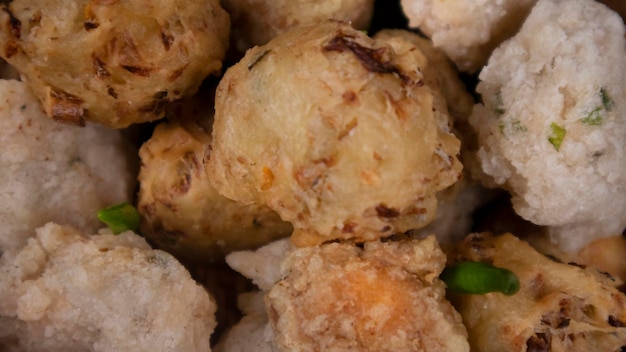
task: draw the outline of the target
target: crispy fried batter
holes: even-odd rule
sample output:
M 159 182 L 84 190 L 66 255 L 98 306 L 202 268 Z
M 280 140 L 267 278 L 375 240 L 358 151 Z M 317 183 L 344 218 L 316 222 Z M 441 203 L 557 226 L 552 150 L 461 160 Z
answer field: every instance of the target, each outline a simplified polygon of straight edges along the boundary
M 280 266 L 284 279 L 275 285 L 266 297 L 266 305 L 280 351 L 444 351 L 469 351 L 466 333 L 458 314 L 445 298 L 445 286 L 438 278 L 445 262 L 445 256 L 438 247 L 435 238 L 431 236 L 424 240 L 405 240 L 394 242 L 367 242 L 362 249 L 350 244 L 333 243 L 315 247 L 299 248 L 290 253 Z
M 278 238 L 290 235 L 293 227 L 288 223 L 281 221 L 278 215 L 267 207 L 256 205 L 245 205 L 222 196 L 212 187 L 207 171 L 207 164 L 210 153 L 209 145 L 211 138 L 210 134 L 191 120 L 180 123 L 173 122 L 162 123 L 155 128 L 152 137 L 140 148 L 141 168 L 138 178 L 140 185 L 138 208 L 142 217 L 141 230 L 146 237 L 156 242 L 158 246 L 185 258 L 201 261 L 215 260 L 232 251 L 257 247 Z
M 82 126 L 88 121 L 95 121 L 111 127 L 120 128 L 135 123 L 155 120 L 161 118 L 168 103 L 194 93 L 206 75 L 219 73 L 227 45 L 229 29 L 228 15 L 220 6 L 218 0 L 185 1 L 175 0 L 155 2 L 151 0 L 111 1 L 83 0 L 78 1 L 16 0 L 7 7 L 0 8 L 0 55 L 13 65 L 27 80 L 32 90 L 42 103 L 49 118 Z
M 310 245 L 337 238 L 374 239 L 428 224 L 435 215 L 436 193 L 459 179 L 461 166 L 456 157 L 461 144 L 450 132 L 450 121 L 444 105 L 439 110 L 434 102 L 436 93 L 426 84 L 420 68 L 428 59 L 417 49 L 404 51 L 402 56 L 383 40 L 373 40 L 344 23 L 330 21 L 315 26 L 303 27 L 278 37 L 267 45 L 251 49 L 241 62 L 229 69 L 218 87 L 210 173 L 218 191 L 228 197 L 248 203 L 266 204 L 295 226 L 293 241 L 299 245 Z
M 233 26 L 231 35 L 233 44 L 239 51 L 244 52 L 252 46 L 265 44 L 278 35 L 298 26 L 308 26 L 330 18 L 351 23 L 356 29 L 367 29 L 373 14 L 373 0 L 324 0 L 320 1 L 300 0 L 224 0 L 222 3 L 231 16 Z
M 500 293 L 490 293 L 482 295 L 456 295 L 452 301 L 462 315 L 473 351 L 619 351 L 626 343 L 626 296 L 615 288 L 620 282 L 593 269 L 586 269 L 573 263 L 567 264 L 555 261 L 537 252 L 529 245 L 510 234 L 494 237 L 487 234 L 472 234 L 460 245 L 456 260 L 486 261 L 513 271 L 520 279 L 521 290 L 513 296 L 506 296 Z

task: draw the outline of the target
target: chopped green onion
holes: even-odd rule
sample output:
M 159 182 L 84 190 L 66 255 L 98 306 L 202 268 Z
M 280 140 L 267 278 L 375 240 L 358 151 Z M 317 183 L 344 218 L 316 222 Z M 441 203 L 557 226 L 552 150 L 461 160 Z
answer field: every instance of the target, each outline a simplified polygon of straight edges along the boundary
M 506 295 L 512 295 L 519 291 L 520 287 L 520 281 L 515 274 L 507 269 L 496 267 L 487 263 L 466 261 L 468 262 L 460 262 L 446 268 L 439 277 L 446 283 L 448 289 L 453 292 L 467 294 L 483 294 L 491 292 L 500 292 Z
M 602 103 L 607 112 L 612 110 L 614 106 L 614 102 L 613 101 L 610 97 L 606 91 L 606 90 L 603 86 L 600 90 L 601 100 L 602 98 Z
M 602 108 L 598 107 L 591 112 L 584 118 L 580 120 L 585 124 L 593 126 L 601 125 L 602 123 L 603 117 L 601 113 L 601 109 Z
M 565 128 L 556 124 L 557 123 L 552 123 L 550 126 L 550 136 L 548 137 L 548 141 L 554 146 L 557 151 L 559 151 L 559 150 L 564 138 L 565 138 L 566 132 Z
M 134 231 L 138 228 L 140 220 L 140 215 L 135 207 L 128 203 L 122 203 L 100 210 L 97 215 L 98 219 L 105 224 L 116 234 L 118 234 L 130 230 Z

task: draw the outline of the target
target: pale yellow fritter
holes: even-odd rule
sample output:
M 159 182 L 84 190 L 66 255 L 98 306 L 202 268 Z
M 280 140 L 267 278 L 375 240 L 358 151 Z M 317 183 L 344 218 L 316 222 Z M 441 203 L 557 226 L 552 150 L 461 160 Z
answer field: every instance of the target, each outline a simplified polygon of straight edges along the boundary
M 149 0 L 114 1 L 86 0 L 73 1 L 17 0 L 0 9 L 0 55 L 15 67 L 28 82 L 32 90 L 42 103 L 49 118 L 80 125 L 93 121 L 116 128 L 161 118 L 168 103 L 193 94 L 206 76 L 220 73 L 228 41 L 229 17 L 216 0 L 203 0 L 190 2 L 182 0 L 155 1 Z
M 288 223 L 282 221 L 276 213 L 266 207 L 258 205 L 245 205 L 222 196 L 212 187 L 210 178 L 207 172 L 207 162 L 210 155 L 210 134 L 194 121 L 185 121 L 181 123 L 172 122 L 162 123 L 156 127 L 152 136 L 140 149 L 141 167 L 138 178 L 140 183 L 138 206 L 139 211 L 142 216 L 141 233 L 157 243 L 160 248 L 166 249 L 184 258 L 200 261 L 215 260 L 232 251 L 257 247 L 278 238 L 290 235 L 293 227 Z
M 242 60 L 227 71 L 217 89 L 210 172 L 216 189 L 225 196 L 247 203 L 264 204 L 275 210 L 284 220 L 292 222 L 295 228 L 293 240 L 296 245 L 312 245 L 336 238 L 370 240 L 429 224 L 435 215 L 437 192 L 456 182 L 460 176 L 461 165 L 457 158 L 461 143 L 450 131 L 450 120 L 443 104 L 435 105 L 437 95 L 421 72 L 422 65 L 426 66 L 427 58 L 417 49 L 399 52 L 384 40 L 376 40 L 342 22 L 330 21 L 313 26 L 300 28 L 278 37 L 266 45 L 251 49 Z
M 471 234 L 459 247 L 454 260 L 485 261 L 514 272 L 520 280 L 521 290 L 510 297 L 500 293 L 490 293 L 479 295 L 454 295 L 452 301 L 463 317 L 464 324 L 468 330 L 472 351 L 619 351 L 626 343 L 626 296 L 616 288 L 621 281 L 592 269 L 587 269 L 573 263 L 568 264 L 556 261 L 539 253 L 528 244 L 510 234 L 494 237 L 487 234 Z
M 221 2 L 229 13 L 233 23 L 231 36 L 233 46 L 238 50 L 243 52 L 253 46 L 265 44 L 278 35 L 299 26 L 308 26 L 329 19 L 334 19 L 349 22 L 357 29 L 367 29 L 373 16 L 374 0 L 235 0 L 225 0 Z

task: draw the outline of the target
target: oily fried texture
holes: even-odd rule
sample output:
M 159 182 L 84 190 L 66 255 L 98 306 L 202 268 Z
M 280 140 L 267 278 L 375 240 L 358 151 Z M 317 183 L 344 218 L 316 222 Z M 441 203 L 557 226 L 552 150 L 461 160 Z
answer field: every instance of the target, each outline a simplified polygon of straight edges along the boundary
M 210 134 L 192 121 L 160 123 L 155 129 L 152 136 L 140 149 L 141 167 L 138 178 L 140 183 L 138 209 L 142 217 L 141 230 L 144 235 L 159 246 L 184 258 L 200 261 L 215 260 L 232 251 L 256 247 L 292 233 L 292 225 L 282 221 L 276 213 L 266 207 L 258 205 L 245 205 L 221 196 L 213 187 L 207 171 L 207 165 L 210 154 L 209 144 L 211 140 Z
M 27 80 L 32 90 L 42 103 L 48 116 L 54 119 L 80 125 L 93 121 L 117 128 L 161 118 L 168 103 L 193 94 L 206 76 L 220 72 L 228 40 L 229 26 L 228 14 L 220 7 L 218 0 L 205 0 L 197 1 L 171 0 L 156 2 L 149 0 L 118 1 L 86 0 L 75 1 L 17 0 L 0 10 L 0 55 L 13 65 Z
M 0 252 L 11 249 L 16 249 L 26 244 L 26 240 L 33 235 L 35 228 L 51 221 L 72 226 L 84 232 L 93 232 L 102 226 L 96 216 L 98 210 L 121 202 L 132 202 L 136 184 L 136 152 L 118 131 L 95 125 L 87 126 L 83 128 L 57 123 L 46 117 L 37 100 L 32 94 L 25 83 L 13 80 L 0 80 L 0 143 L 2 147 L 0 154 L 0 221 Z
M 481 170 L 476 173 L 487 185 L 501 187 L 511 192 L 513 205 L 517 213 L 534 224 L 549 226 L 552 238 L 565 251 L 575 252 L 593 239 L 620 234 L 626 225 L 626 197 L 617 196 L 626 192 L 626 90 L 623 83 L 626 79 L 626 50 L 623 19 L 603 5 L 591 0 L 560 1 L 539 1 L 518 34 L 495 51 L 486 67 L 482 70 L 477 90 L 484 102 L 475 106 L 470 122 L 478 135 L 479 148 L 477 154 Z
M 428 59 L 417 49 L 405 52 L 411 59 L 401 56 L 382 40 L 375 40 L 341 22 L 329 21 L 315 26 L 300 28 L 278 37 L 267 45 L 251 49 L 239 63 L 229 69 L 218 86 L 210 172 L 216 189 L 227 197 L 247 203 L 264 204 L 275 210 L 283 219 L 295 225 L 293 240 L 297 245 L 310 245 L 337 238 L 371 240 L 397 232 L 423 226 L 431 221 L 436 211 L 436 192 L 454 183 L 460 176 L 461 166 L 456 157 L 461 144 L 449 131 L 449 117 L 445 110 L 434 109 L 434 94 L 420 72 L 420 63 L 425 65 Z
M 585 269 L 573 263 L 567 264 L 555 261 L 539 253 L 529 245 L 510 234 L 494 237 L 487 234 L 472 234 L 460 245 L 456 260 L 484 261 L 513 271 L 520 280 L 521 290 L 510 297 L 497 292 L 480 295 L 455 295 L 453 302 L 462 315 L 473 351 L 619 351 L 626 343 L 626 296 L 615 288 L 620 281 L 590 269 Z
M 404 14 L 408 17 L 410 28 L 417 28 L 431 39 L 436 47 L 440 48 L 453 60 L 460 71 L 474 72 L 481 68 L 487 61 L 491 53 L 499 44 L 515 34 L 537 0 L 458 0 L 454 1 L 434 0 L 402 0 L 401 3 Z
M 30 239 L 27 245 L 21 249 L 4 253 L 0 260 L 0 350 L 5 351 L 165 351 L 210 352 L 210 336 L 215 326 L 215 304 L 205 290 L 193 281 L 184 267 L 166 252 L 150 249 L 145 240 L 131 232 L 114 235 L 110 233 L 88 237 L 71 228 L 50 223 L 38 229 L 36 237 Z
M 356 29 L 367 29 L 373 14 L 373 0 L 318 0 L 314 1 L 306 0 L 223 0 L 223 5 L 230 15 L 233 24 L 231 33 L 232 41 L 236 49 L 242 52 L 255 45 L 263 45 L 280 34 L 299 26 L 308 26 L 329 19 L 335 19 L 351 23 Z
M 448 351 L 469 351 L 467 336 L 459 315 L 445 298 L 445 285 L 437 278 L 445 263 L 445 256 L 432 236 L 424 240 L 404 240 L 396 242 L 368 242 L 362 249 L 350 244 L 332 243 L 314 247 L 299 248 L 289 254 L 280 266 L 284 279 L 275 285 L 266 296 L 267 311 L 272 324 L 279 351 L 423 351 L 427 350 Z

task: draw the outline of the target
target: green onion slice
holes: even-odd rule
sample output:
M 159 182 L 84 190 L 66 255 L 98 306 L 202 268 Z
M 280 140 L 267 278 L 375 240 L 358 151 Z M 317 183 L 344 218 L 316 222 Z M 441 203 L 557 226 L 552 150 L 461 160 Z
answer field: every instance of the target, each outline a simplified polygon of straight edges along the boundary
M 116 234 L 118 234 L 130 230 L 134 231 L 138 228 L 140 220 L 140 215 L 135 207 L 128 203 L 122 203 L 100 210 L 97 215 L 98 219 L 105 224 Z
M 460 262 L 446 268 L 439 277 L 446 283 L 448 290 L 453 292 L 467 294 L 483 294 L 491 292 L 499 292 L 508 295 L 514 295 L 520 288 L 520 284 L 519 280 L 515 274 L 507 269 L 496 267 L 487 263 L 467 261 L 468 262 Z

